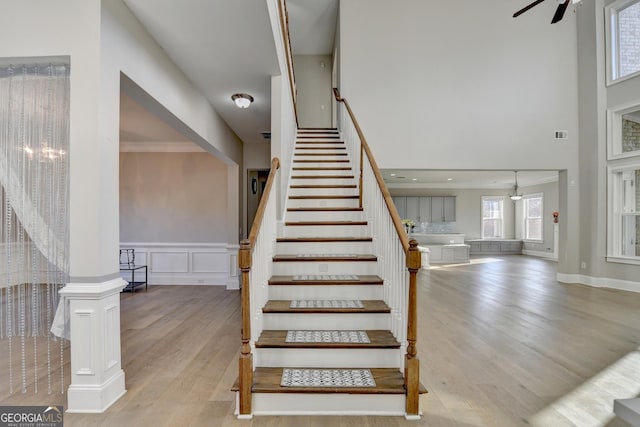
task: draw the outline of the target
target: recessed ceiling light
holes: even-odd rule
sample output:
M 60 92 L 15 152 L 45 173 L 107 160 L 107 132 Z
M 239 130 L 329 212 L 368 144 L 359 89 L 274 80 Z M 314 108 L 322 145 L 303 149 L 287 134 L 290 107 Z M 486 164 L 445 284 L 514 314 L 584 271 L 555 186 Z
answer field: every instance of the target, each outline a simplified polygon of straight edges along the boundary
M 452 178 L 448 178 L 447 181 L 451 181 L 454 179 Z
M 417 178 L 413 178 L 412 181 L 417 181 Z
M 391 173 L 390 175 L 391 177 L 395 177 L 397 175 L 395 173 Z

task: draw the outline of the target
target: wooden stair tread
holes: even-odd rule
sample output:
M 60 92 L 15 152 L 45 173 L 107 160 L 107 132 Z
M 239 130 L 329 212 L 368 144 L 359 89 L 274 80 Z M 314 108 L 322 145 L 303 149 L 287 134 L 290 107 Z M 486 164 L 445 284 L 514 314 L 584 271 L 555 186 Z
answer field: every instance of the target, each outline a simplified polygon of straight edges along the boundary
M 341 153 L 343 152 L 337 153 L 296 153 L 298 152 L 294 153 L 294 156 L 346 156 L 349 154 L 347 153 Z
M 310 285 L 383 285 L 383 279 L 375 275 L 356 275 L 358 279 L 334 280 L 294 280 L 295 276 L 287 275 L 277 275 L 272 277 L 268 280 L 269 285 L 301 285 L 305 286 Z
M 294 208 L 288 208 L 287 211 L 296 212 L 330 212 L 337 211 L 350 212 L 363 211 L 363 208 L 359 207 L 298 207 Z
M 350 163 L 350 160 L 346 159 L 317 159 L 312 160 L 308 159 L 294 159 L 293 162 L 296 163 Z
M 305 343 L 295 342 L 297 343 L 285 342 L 288 330 L 263 330 L 258 340 L 255 345 L 259 348 L 354 348 L 399 348 L 400 344 L 390 331 L 382 330 L 365 330 L 371 343 Z
M 292 195 L 288 197 L 290 198 L 288 199 L 296 199 L 300 200 L 305 199 L 359 199 L 359 195 L 296 195 Z
M 291 179 L 354 179 L 354 175 L 294 175 L 296 176 L 291 176 Z
M 319 147 L 315 146 L 305 147 L 296 145 L 295 149 L 298 150 L 346 150 L 346 147 Z
M 363 226 L 367 225 L 367 221 L 288 221 L 284 223 L 287 226 Z
M 363 308 L 290 308 L 291 300 L 269 300 L 262 309 L 263 313 L 345 313 L 389 313 L 390 309 L 384 301 L 380 300 L 362 300 Z
M 287 238 L 283 237 L 281 238 L 277 238 L 276 242 L 283 243 L 308 243 L 349 242 L 370 242 L 373 240 L 372 237 L 294 237 Z
M 280 385 L 283 371 L 283 368 L 259 367 L 254 370 L 252 392 L 257 393 L 331 393 L 357 394 L 405 394 L 404 380 L 401 372 L 395 368 L 372 368 L 370 369 L 376 383 L 376 387 L 284 387 Z M 328 369 L 320 367 L 314 369 Z
M 343 171 L 350 170 L 353 168 L 349 167 L 293 167 L 292 170 L 296 170 L 315 171 Z
M 356 188 L 358 187 L 354 184 L 345 184 L 325 185 L 321 185 L 308 184 L 304 185 L 290 185 L 289 188 L 302 189 L 351 189 Z
M 376 255 L 364 254 L 346 255 L 342 256 L 339 254 L 333 254 L 330 256 L 310 254 L 305 256 L 300 256 L 296 254 L 294 255 L 275 255 L 273 258 L 273 262 L 315 262 L 319 261 L 326 262 L 364 262 L 377 261 Z

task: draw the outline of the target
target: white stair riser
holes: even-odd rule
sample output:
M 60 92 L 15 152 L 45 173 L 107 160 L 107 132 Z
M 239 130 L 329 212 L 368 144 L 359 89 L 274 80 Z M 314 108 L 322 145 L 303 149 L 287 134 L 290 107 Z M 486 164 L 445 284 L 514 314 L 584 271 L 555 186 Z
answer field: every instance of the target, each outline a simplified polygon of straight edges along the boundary
M 314 162 L 325 161 L 349 160 L 349 156 L 340 155 L 336 155 L 328 153 L 314 153 L 313 155 L 309 155 L 309 153 L 294 153 L 293 160 L 309 160 Z
M 372 242 L 302 242 L 298 243 L 288 242 L 278 242 L 276 245 L 276 254 L 296 254 L 319 253 L 327 254 L 331 253 L 340 254 L 371 254 L 373 250 Z
M 338 275 L 373 275 L 377 274 L 377 266 L 375 261 L 351 262 L 335 262 L 303 261 L 299 262 L 273 262 L 273 275 L 317 275 L 321 274 Z
M 359 199 L 287 199 L 287 207 L 295 208 L 300 207 L 359 207 Z
M 284 367 L 311 368 L 320 366 L 324 368 L 399 368 L 401 364 L 401 354 L 399 349 L 330 349 L 273 348 L 256 348 L 254 358 L 257 367 Z
M 287 225 L 285 224 L 283 232 L 284 233 L 283 237 L 368 237 L 371 235 L 367 226 L 365 225 Z
M 328 188 L 324 187 L 314 188 L 297 188 L 291 187 L 289 190 L 289 196 L 356 196 L 359 194 L 357 188 Z M 346 183 L 345 179 L 345 184 L 339 183 L 340 184 L 318 183 L 307 182 L 300 180 L 296 185 L 324 185 L 322 186 L 331 185 L 353 185 L 350 183 Z
M 291 186 L 307 185 L 324 186 L 347 185 L 357 185 L 355 178 L 291 178 Z M 352 188 L 350 194 L 358 194 L 357 186 L 356 188 Z M 291 191 L 297 188 L 291 187 L 290 190 Z M 347 177 L 347 174 L 343 175 Z
M 355 416 L 359 415 L 396 416 L 405 416 L 405 396 L 401 394 L 394 395 L 331 393 L 333 394 L 315 393 L 254 393 L 252 407 L 254 415 L 348 415 Z
M 328 162 L 318 162 L 317 159 L 313 160 L 309 162 L 296 162 L 296 159 L 293 159 L 293 163 L 292 167 L 320 167 L 324 168 L 335 167 L 354 167 L 350 162 L 339 161 L 339 162 L 335 160 L 349 160 L 347 155 L 347 158 L 343 159 L 331 159 L 334 161 Z M 298 171 L 292 171 L 292 175 L 296 175 Z M 336 171 L 339 173 L 343 173 L 348 171 Z M 329 174 L 334 174 L 337 172 L 335 171 Z
M 386 330 L 390 329 L 390 314 L 386 313 L 333 313 L 329 314 L 323 313 L 263 313 L 263 329 L 282 330 L 290 330 L 294 324 L 295 329 L 300 330 L 335 330 Z
M 299 222 L 300 221 L 360 221 L 364 220 L 364 215 L 362 211 L 288 211 L 286 214 L 285 221 Z
M 349 299 L 372 300 L 378 300 L 383 299 L 383 285 L 273 285 L 269 287 L 269 295 L 272 300 L 320 299 L 324 300 L 333 299 Z

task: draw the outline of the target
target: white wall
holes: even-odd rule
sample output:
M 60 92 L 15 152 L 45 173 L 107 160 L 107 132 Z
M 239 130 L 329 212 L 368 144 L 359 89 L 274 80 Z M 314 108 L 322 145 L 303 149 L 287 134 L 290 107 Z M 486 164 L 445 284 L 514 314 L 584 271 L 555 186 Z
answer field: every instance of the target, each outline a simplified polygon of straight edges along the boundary
M 331 55 L 295 55 L 293 58 L 295 73 L 297 93 L 297 106 L 299 125 L 301 127 L 331 127 L 332 119 L 332 59 Z
M 340 4 L 340 87 L 342 95 L 348 99 L 381 168 L 422 169 L 456 169 L 567 170 L 564 216 L 571 225 L 566 231 L 565 241 L 567 245 L 561 268 L 577 272 L 578 265 L 579 219 L 578 198 L 578 94 L 575 79 L 577 67 L 575 14 L 568 13 L 560 25 L 550 25 L 549 21 L 557 5 L 546 1 L 518 19 L 511 18 L 516 6 L 500 0 L 440 2 L 409 0 L 390 2 L 379 0 L 351 0 Z M 568 130 L 569 140 L 554 140 L 554 130 Z

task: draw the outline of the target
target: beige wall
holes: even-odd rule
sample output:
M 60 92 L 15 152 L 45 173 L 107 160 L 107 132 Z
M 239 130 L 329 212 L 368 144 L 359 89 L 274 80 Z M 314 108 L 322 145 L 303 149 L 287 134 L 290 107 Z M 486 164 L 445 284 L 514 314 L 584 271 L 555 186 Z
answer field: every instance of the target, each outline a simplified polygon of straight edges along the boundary
M 120 153 L 120 242 L 167 243 L 228 243 L 227 222 L 227 165 L 208 153 Z

